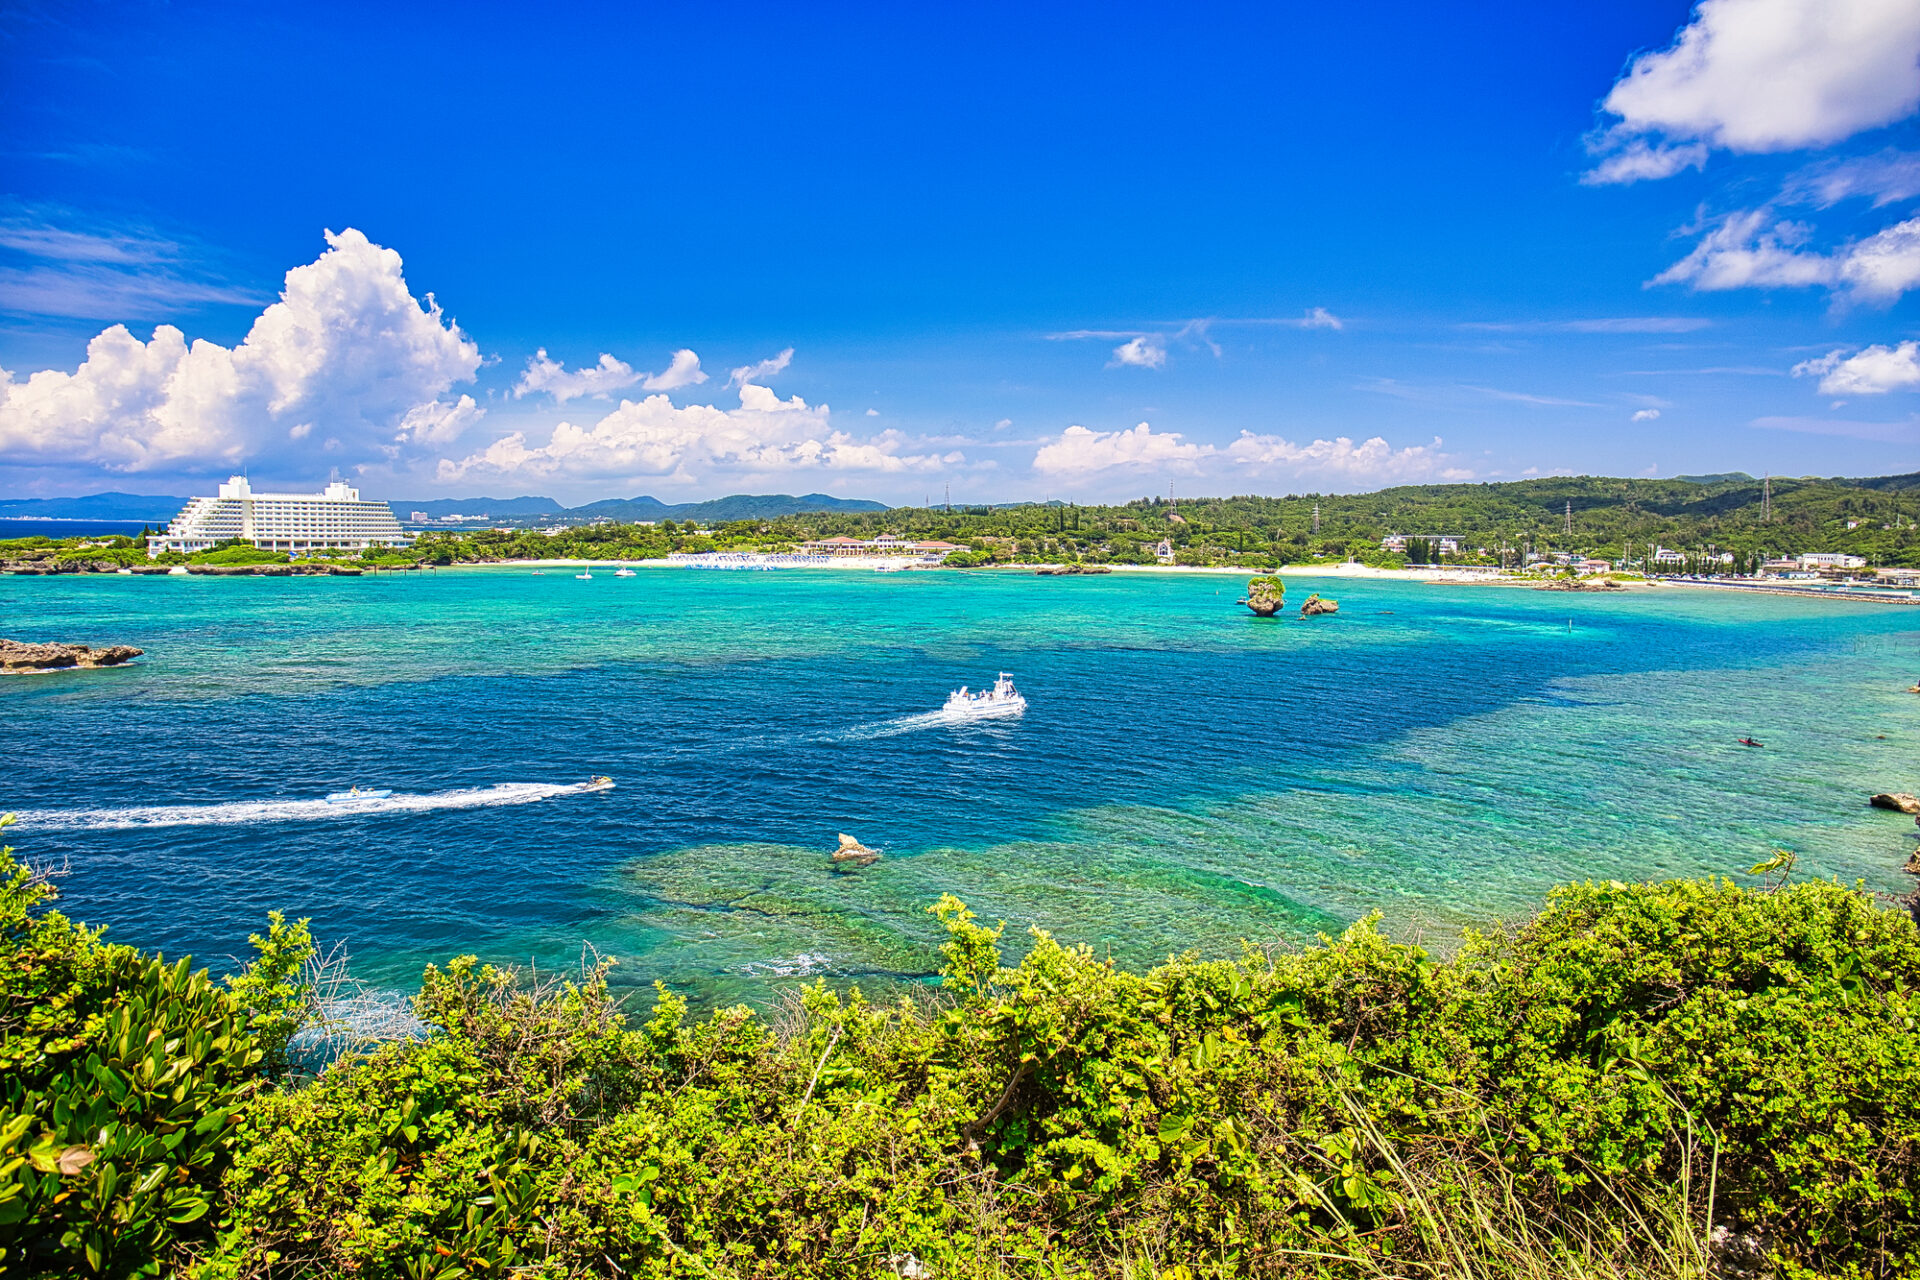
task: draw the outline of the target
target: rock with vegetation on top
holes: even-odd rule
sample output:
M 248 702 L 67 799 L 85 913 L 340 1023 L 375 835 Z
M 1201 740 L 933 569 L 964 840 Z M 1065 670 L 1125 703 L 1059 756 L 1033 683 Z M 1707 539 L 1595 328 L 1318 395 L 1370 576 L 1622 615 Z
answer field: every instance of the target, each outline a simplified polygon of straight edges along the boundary
M 1338 601 L 1323 599 L 1317 593 L 1311 595 L 1303 604 L 1301 610 L 1301 618 L 1324 614 L 1338 613 Z
M 1279 577 L 1270 575 L 1251 578 L 1248 583 L 1245 603 L 1258 616 L 1271 618 L 1281 607 L 1284 600 L 1285 588 L 1283 580 Z
M 1920 876 L 1920 848 L 1915 848 L 1902 869 L 1909 874 Z
M 1874 807 L 1920 816 L 1920 798 L 1908 793 L 1880 793 L 1870 797 L 1869 803 Z
M 84 645 L 60 643 L 29 643 L 0 638 L 0 672 L 14 674 L 67 669 L 90 669 L 122 664 L 143 654 L 143 650 L 131 646 L 115 645 L 97 649 Z
M 831 855 L 834 863 L 845 863 L 857 866 L 866 866 L 879 859 L 882 855 L 878 851 L 864 845 L 854 837 L 844 832 L 838 834 L 839 848 Z

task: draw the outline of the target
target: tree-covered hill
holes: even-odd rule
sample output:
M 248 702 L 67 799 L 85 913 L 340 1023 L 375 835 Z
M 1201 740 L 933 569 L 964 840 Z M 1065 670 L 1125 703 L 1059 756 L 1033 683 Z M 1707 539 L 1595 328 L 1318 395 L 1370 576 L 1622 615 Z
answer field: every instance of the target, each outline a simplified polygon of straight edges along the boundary
M 1543 478 L 1503 483 L 1400 486 L 1364 494 L 1314 494 L 1166 500 L 1145 498 L 1119 507 L 1031 506 L 954 511 L 897 508 L 880 514 L 812 516 L 774 522 L 776 532 L 800 536 L 897 532 L 962 541 L 992 537 L 1059 542 L 1081 548 L 1115 541 L 1171 539 L 1175 546 L 1267 551 L 1281 559 L 1373 549 L 1389 534 L 1456 536 L 1472 547 L 1589 551 L 1605 555 L 1644 554 L 1648 542 L 1684 550 L 1712 548 L 1744 555 L 1844 551 L 1884 564 L 1920 564 L 1920 475 L 1861 480 L 1724 478 L 1711 483 L 1581 476 Z

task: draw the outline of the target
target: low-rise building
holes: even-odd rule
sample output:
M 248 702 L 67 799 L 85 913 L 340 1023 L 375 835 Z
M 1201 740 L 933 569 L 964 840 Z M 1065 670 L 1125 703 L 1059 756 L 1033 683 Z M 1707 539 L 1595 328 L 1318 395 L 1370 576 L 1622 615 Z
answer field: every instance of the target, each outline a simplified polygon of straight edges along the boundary
M 1863 557 L 1841 553 L 1809 553 L 1798 556 L 1799 567 L 1804 569 L 1819 570 L 1836 569 L 1840 570 L 1864 568 L 1867 564 Z
M 150 559 L 170 550 L 190 554 L 236 539 L 263 549 L 298 555 L 325 550 L 365 551 L 374 547 L 406 547 L 412 543 L 388 504 L 361 500 L 358 490 L 336 480 L 319 493 L 255 493 L 245 476 L 235 476 L 219 486 L 216 497 L 193 497 L 164 533 L 149 537 L 148 552 Z
M 1382 539 L 1382 550 L 1393 552 L 1404 552 L 1410 539 L 1418 539 L 1434 543 L 1439 554 L 1459 554 L 1461 547 L 1461 538 L 1438 535 L 1414 535 L 1394 534 Z
M 883 535 L 866 541 L 842 535 L 800 543 L 800 551 L 805 554 L 841 557 L 914 557 L 939 559 L 952 552 L 964 549 L 958 545 L 943 541 L 919 541 L 892 535 Z

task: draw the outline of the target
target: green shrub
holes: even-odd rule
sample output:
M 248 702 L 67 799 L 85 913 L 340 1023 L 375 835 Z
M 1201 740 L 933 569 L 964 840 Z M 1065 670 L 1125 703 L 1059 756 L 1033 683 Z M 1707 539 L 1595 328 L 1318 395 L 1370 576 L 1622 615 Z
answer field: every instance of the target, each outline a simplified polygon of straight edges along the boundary
M 240 1114 L 260 1084 L 265 1049 L 253 1028 L 259 1025 L 271 1046 L 289 1015 L 288 973 L 297 973 L 304 957 L 276 921 L 277 979 L 249 970 L 225 993 L 184 959 L 171 964 L 128 947 L 103 944 L 99 934 L 42 908 L 54 891 L 0 848 L 0 1266 L 9 1274 L 141 1276 L 169 1272 L 212 1234 L 207 1221 L 230 1157 Z
M 271 1084 L 267 1071 L 299 1016 L 294 976 L 311 940 L 275 916 L 254 968 L 224 990 L 31 909 L 40 890 L 15 872 L 5 899 L 7 1107 L 0 1129 L 0 1209 L 10 1267 L 31 1246 L 29 1271 L 183 1268 L 197 1275 L 814 1277 L 928 1275 L 1706 1276 L 1710 1223 L 1758 1233 L 1785 1274 L 1891 1278 L 1920 1267 L 1920 1047 L 1914 1024 L 1920 941 L 1911 919 L 1837 883 L 1746 889 L 1719 880 L 1563 887 L 1534 919 L 1469 940 L 1451 960 L 1388 939 L 1372 916 L 1298 954 L 1249 948 L 1235 961 L 1181 957 L 1138 975 L 1036 931 L 1018 965 L 1002 963 L 1002 936 L 949 896 L 931 908 L 947 931 L 942 989 L 884 1006 L 815 982 L 765 1018 L 741 1006 L 690 1020 L 685 1000 L 660 987 L 650 1018 L 633 1026 L 609 995 L 605 966 L 537 989 L 469 957 L 427 970 L 414 1008 L 428 1034 L 342 1057 L 312 1081 Z

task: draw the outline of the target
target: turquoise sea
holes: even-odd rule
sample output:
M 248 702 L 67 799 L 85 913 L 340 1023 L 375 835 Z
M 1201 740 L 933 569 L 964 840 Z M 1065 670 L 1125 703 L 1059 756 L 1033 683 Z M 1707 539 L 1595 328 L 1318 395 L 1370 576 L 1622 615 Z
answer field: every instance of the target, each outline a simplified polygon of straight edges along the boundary
M 1914 822 L 1864 805 L 1870 791 L 1920 789 L 1920 609 L 1669 589 L 1601 597 L 1505 588 L 1289 577 L 1290 616 L 1312 589 L 1340 599 L 1335 618 L 1258 620 L 1237 604 L 1243 580 L 1217 575 L 642 571 L 631 579 L 490 567 L 346 578 L 0 577 L 0 636 L 138 644 L 149 656 L 129 669 L 11 678 L 0 685 L 1 807 L 21 812 L 9 841 L 36 861 L 66 862 L 65 908 L 119 940 L 196 956 L 222 971 L 272 908 L 305 917 L 371 981 L 409 987 L 423 962 L 465 952 L 551 970 L 577 966 L 585 950 L 617 958 L 623 984 L 665 979 L 704 1001 L 762 1000 L 802 973 L 879 987 L 921 979 L 938 964 L 929 903 L 952 891 L 1015 938 L 1034 925 L 1139 967 L 1181 950 L 1234 956 L 1242 942 L 1298 944 L 1378 909 L 1391 933 L 1445 950 L 1469 927 L 1530 911 L 1557 881 L 1735 873 L 1782 847 L 1800 853 L 1802 870 L 1899 892 Z M 1024 720 L 963 727 L 929 715 L 953 687 L 985 684 L 1010 669 L 1032 704 Z M 885 851 L 877 865 L 848 873 L 827 860 L 841 830 Z M 352 784 L 394 788 L 394 798 L 350 813 L 316 800 Z M 619 782 L 602 795 L 559 791 L 595 772 Z

